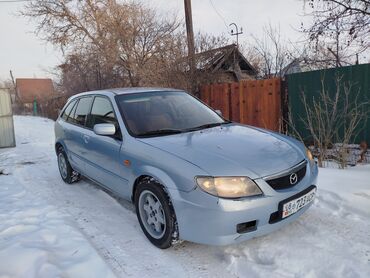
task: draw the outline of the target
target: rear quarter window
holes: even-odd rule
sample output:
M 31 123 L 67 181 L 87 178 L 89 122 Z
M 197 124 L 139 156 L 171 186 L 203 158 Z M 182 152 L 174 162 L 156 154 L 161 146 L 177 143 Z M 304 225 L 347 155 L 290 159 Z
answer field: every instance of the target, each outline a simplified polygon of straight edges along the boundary
M 66 122 L 73 108 L 77 101 L 75 100 L 74 100 L 70 102 L 64 110 L 61 116 L 61 118 L 65 120 Z

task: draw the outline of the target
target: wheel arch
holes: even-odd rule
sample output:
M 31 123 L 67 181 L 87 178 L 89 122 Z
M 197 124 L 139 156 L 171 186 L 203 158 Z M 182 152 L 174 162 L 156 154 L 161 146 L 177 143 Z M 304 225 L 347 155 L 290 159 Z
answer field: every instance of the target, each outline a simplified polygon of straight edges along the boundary
M 144 173 L 140 175 L 135 179 L 132 187 L 131 198 L 132 203 L 135 203 L 135 195 L 137 188 L 138 184 L 142 182 L 143 181 L 148 180 L 148 182 L 154 181 L 155 182 L 161 186 L 164 191 L 168 196 L 170 200 L 172 200 L 169 192 L 165 183 L 159 178 L 154 175 L 146 173 L 144 175 Z
M 55 152 L 57 153 L 60 148 L 64 148 L 62 144 L 60 142 L 56 142 L 55 145 Z
M 67 149 L 65 145 L 62 141 L 56 141 L 55 144 L 55 152 L 57 153 L 60 147 L 62 147 L 67 154 Z
M 173 191 L 190 192 L 195 188 L 195 184 L 194 184 L 184 176 L 174 174 L 172 175 L 166 171 L 156 167 L 149 165 L 144 165 L 139 167 L 134 170 L 133 175 L 129 182 L 130 185 L 132 185 L 131 192 L 131 199 L 132 199 L 138 183 L 143 179 L 148 178 L 146 177 L 152 178 L 156 181 L 163 186 L 164 190 L 170 195 L 171 195 L 169 191 Z M 175 176 L 176 180 L 172 177 Z
M 68 149 L 66 145 L 65 145 L 63 141 L 56 141 L 55 144 L 55 151 L 58 156 L 58 152 L 59 148 L 63 148 L 64 151 L 67 156 L 68 159 L 70 160 Z M 69 161 L 70 163 L 72 162 L 70 161 Z
M 140 176 L 136 178 L 132 187 L 131 198 L 132 203 L 136 202 L 135 201 L 135 195 L 137 188 L 138 184 L 144 180 L 147 179 L 149 179 L 154 178 L 148 175 L 140 175 Z

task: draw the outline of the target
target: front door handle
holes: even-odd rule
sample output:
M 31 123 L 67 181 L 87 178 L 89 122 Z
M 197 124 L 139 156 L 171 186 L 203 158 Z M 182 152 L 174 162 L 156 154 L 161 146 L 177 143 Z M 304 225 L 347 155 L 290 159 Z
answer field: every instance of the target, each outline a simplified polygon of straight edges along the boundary
M 88 144 L 90 137 L 87 135 L 83 135 L 83 139 L 86 144 Z

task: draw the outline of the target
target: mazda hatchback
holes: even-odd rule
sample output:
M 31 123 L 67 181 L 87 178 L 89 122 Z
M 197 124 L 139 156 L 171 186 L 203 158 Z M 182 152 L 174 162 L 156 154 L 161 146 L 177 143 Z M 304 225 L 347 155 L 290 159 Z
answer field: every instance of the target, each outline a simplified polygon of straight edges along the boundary
M 154 88 L 131 88 L 88 92 L 73 96 L 67 102 L 55 124 L 56 141 L 55 145 L 61 177 L 67 183 L 77 182 L 81 175 L 88 178 L 117 195 L 134 202 L 138 220 L 145 235 L 158 248 L 167 248 L 179 240 L 216 245 L 236 243 L 271 232 L 291 222 L 305 212 L 315 198 L 318 169 L 310 153 L 303 144 L 290 137 L 263 129 L 231 122 L 193 96 L 181 90 Z

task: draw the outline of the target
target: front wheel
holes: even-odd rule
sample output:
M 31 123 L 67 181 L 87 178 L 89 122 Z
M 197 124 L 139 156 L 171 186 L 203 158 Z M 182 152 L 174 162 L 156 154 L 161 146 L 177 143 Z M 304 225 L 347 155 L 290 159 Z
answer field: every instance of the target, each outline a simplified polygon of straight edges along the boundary
M 136 213 L 141 227 L 144 233 L 151 243 L 159 248 L 164 249 L 169 248 L 174 240 L 176 240 L 178 235 L 175 213 L 167 195 L 160 184 L 153 181 L 144 181 L 139 183 L 135 195 L 135 201 Z

